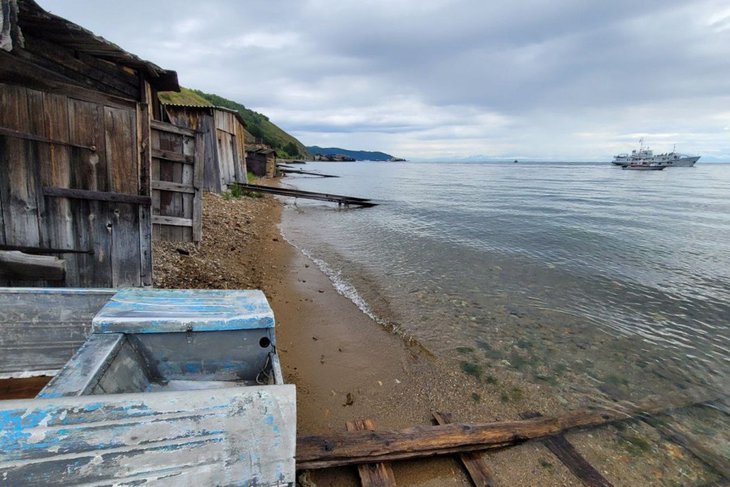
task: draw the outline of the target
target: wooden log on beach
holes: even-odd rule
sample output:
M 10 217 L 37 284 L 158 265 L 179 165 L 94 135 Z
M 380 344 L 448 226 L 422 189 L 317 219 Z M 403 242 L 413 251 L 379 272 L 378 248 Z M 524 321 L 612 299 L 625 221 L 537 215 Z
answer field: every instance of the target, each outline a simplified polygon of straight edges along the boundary
M 380 462 L 378 463 L 358 465 L 358 470 L 362 487 L 396 487 L 396 483 L 394 474 L 389 464 Z M 346 424 L 347 431 L 375 431 L 375 422 L 369 418 L 364 420 L 348 421 Z
M 472 482 L 475 487 L 494 487 L 495 485 L 492 472 L 489 466 L 481 457 L 480 453 L 476 452 L 467 452 L 459 454 L 459 459 L 464 466 Z M 439 412 L 433 412 L 432 414 L 439 425 L 453 423 L 453 419 L 451 413 Z
M 567 440 L 563 434 L 559 434 L 540 441 L 581 481 L 581 483 L 587 487 L 613 487 L 611 483 L 583 457 L 571 443 Z M 540 413 L 522 413 L 519 417 L 526 419 L 541 417 Z
M 360 431 L 332 434 L 328 436 L 308 436 L 297 438 L 297 469 L 317 469 L 348 465 L 419 458 L 510 446 L 532 439 L 543 438 L 559 434 L 571 429 L 604 425 L 612 422 L 665 412 L 669 410 L 701 404 L 708 400 L 672 404 L 652 402 L 600 410 L 588 409 L 577 410 L 555 418 L 544 417 L 513 421 L 486 423 L 457 423 L 434 426 L 422 425 L 399 431 Z

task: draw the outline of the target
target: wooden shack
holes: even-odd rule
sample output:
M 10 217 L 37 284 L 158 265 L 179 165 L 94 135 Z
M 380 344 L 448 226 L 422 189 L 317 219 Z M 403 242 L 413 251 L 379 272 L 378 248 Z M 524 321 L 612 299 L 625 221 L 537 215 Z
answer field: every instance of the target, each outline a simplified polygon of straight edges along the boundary
M 262 146 L 255 147 L 247 151 L 247 167 L 250 172 L 259 177 L 264 177 L 273 178 L 276 174 L 276 152 L 268 146 L 260 145 Z
M 0 285 L 112 287 L 150 285 L 152 281 L 152 226 L 170 229 L 171 237 L 195 239 L 201 198 L 194 181 L 196 133 L 160 122 L 161 109 L 156 92 L 179 90 L 176 74 L 143 60 L 83 28 L 44 10 L 32 0 L 0 0 L 2 15 L 0 22 L 0 255 L 22 261 L 11 266 L 0 263 Z M 43 273 L 43 260 L 50 260 L 49 267 L 62 272 Z M 23 259 L 35 259 L 36 266 L 23 266 Z
M 226 190 L 229 184 L 235 182 L 246 183 L 246 173 L 245 130 L 246 124 L 238 111 L 223 107 L 170 104 L 164 104 L 165 115 L 169 121 L 175 125 L 192 129 L 202 133 L 204 144 L 204 152 L 203 187 L 205 191 L 220 193 Z

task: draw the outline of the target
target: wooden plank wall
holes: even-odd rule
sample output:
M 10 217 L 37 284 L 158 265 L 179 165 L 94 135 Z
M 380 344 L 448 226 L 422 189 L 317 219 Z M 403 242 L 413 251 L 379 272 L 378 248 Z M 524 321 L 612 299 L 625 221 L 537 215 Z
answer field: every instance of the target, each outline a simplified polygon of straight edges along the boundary
M 152 157 L 152 211 L 153 237 L 160 240 L 183 241 L 199 241 L 202 224 L 202 192 L 203 166 L 202 161 L 203 139 L 202 134 L 193 130 L 155 121 L 152 125 L 151 137 Z
M 246 182 L 245 150 L 244 144 L 245 136 L 245 128 L 233 113 L 223 110 L 206 107 L 167 106 L 166 111 L 169 119 L 174 125 L 189 128 L 202 133 L 204 146 L 204 167 L 203 190 L 218 193 L 225 191 L 232 182 Z
M 216 133 L 216 137 L 218 148 L 221 183 L 222 188 L 226 189 L 231 182 L 246 182 L 245 153 L 245 141 L 244 128 L 233 113 L 221 110 L 214 111 Z
M 138 286 L 150 282 L 142 279 L 143 268 L 148 275 L 151 268 L 151 253 L 141 257 L 142 242 L 151 237 L 144 235 L 139 204 L 43 195 L 45 188 L 75 189 L 137 196 L 145 192 L 140 186 L 140 159 L 137 105 L 135 101 L 83 96 L 84 90 L 74 90 L 73 95 L 36 90 L 21 86 L 0 83 L 0 220 L 0 244 L 76 250 L 92 250 L 93 254 L 59 254 L 66 262 L 66 280 L 59 283 L 36 281 L 4 281 L 0 285 L 96 287 Z M 48 139 L 51 143 L 13 134 L 17 133 Z
M 224 190 L 222 183 L 220 167 L 218 163 L 218 147 L 216 139 L 215 120 L 211 109 L 204 108 L 174 107 L 168 107 L 165 108 L 169 119 L 174 125 L 191 129 L 200 132 L 202 135 L 204 148 L 204 154 L 203 158 L 204 164 L 203 189 L 205 191 L 220 193 Z

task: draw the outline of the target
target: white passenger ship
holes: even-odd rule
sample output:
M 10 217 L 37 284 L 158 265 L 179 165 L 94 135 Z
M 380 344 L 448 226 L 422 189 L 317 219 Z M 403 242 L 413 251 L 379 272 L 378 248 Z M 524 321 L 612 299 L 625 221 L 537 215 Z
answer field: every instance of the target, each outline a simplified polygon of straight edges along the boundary
M 644 147 L 642 139 L 639 150 L 632 150 L 631 154 L 620 154 L 615 156 L 612 164 L 620 166 L 627 166 L 633 163 L 650 164 L 655 164 L 670 167 L 693 167 L 701 156 L 696 156 L 678 153 L 673 148 L 672 152 L 655 155 L 649 147 Z

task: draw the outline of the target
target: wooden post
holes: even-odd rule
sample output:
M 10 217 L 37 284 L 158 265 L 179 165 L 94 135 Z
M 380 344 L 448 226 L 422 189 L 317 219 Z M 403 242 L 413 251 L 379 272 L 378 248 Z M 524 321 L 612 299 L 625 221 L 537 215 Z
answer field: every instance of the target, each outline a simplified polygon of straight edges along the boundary
M 204 156 L 204 139 L 203 134 L 197 133 L 195 139 L 195 162 L 193 180 L 194 193 L 192 219 L 193 220 L 192 233 L 192 241 L 197 242 L 202 241 L 202 217 L 203 195 L 202 191 L 203 187 L 204 165 L 205 165 Z
M 137 103 L 137 140 L 139 155 L 139 179 L 140 189 L 139 194 L 151 198 L 151 175 L 152 159 L 151 140 L 150 135 L 151 131 L 150 124 L 152 116 L 152 111 L 150 105 L 153 101 L 152 90 L 149 83 L 140 76 L 140 92 L 142 96 L 141 103 Z M 140 283 L 144 286 L 152 286 L 152 233 L 151 206 L 140 205 L 138 209 L 139 215 L 140 268 Z
M 362 487 L 395 487 L 396 485 L 394 474 L 391 468 L 388 464 L 379 461 L 378 463 L 357 465 L 361 481 Z M 350 421 L 346 422 L 347 431 L 375 431 L 375 422 L 370 419 L 364 419 L 362 420 Z

